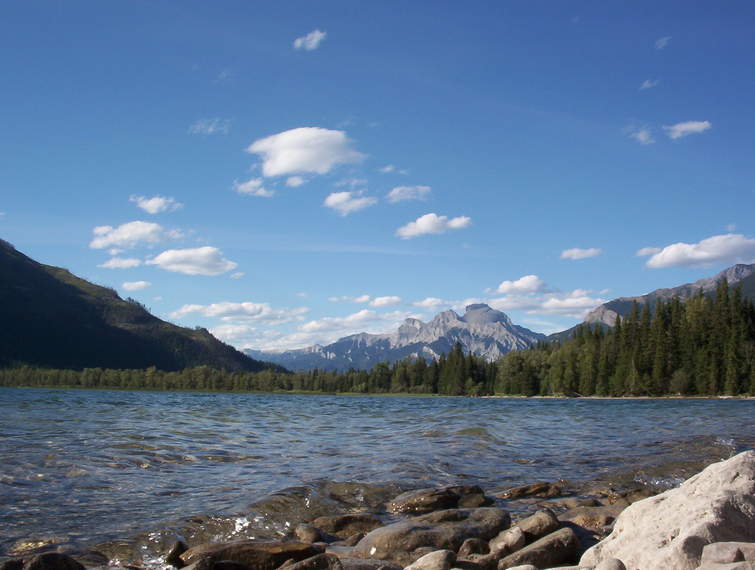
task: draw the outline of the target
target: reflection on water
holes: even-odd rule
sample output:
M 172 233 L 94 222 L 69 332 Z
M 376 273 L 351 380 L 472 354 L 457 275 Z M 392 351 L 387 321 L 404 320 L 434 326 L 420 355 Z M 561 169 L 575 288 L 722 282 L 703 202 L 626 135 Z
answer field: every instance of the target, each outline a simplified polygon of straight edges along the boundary
M 353 397 L 0 389 L 0 547 L 7 553 L 18 540 L 33 538 L 77 545 L 138 535 L 148 529 L 167 528 L 173 520 L 205 529 L 216 527 L 218 535 L 244 535 L 267 524 L 272 535 L 283 531 L 287 521 L 273 517 L 274 503 L 257 510 L 249 506 L 280 489 L 301 486 L 309 501 L 323 501 L 323 510 L 346 507 L 357 498 L 378 503 L 402 488 L 454 484 L 478 484 L 491 491 L 537 480 L 632 480 L 661 487 L 675 484 L 703 465 L 753 445 L 755 403 L 748 401 L 679 400 L 631 401 Z M 340 482 L 368 483 L 344 492 Z M 288 494 L 278 496 L 279 503 L 293 500 Z

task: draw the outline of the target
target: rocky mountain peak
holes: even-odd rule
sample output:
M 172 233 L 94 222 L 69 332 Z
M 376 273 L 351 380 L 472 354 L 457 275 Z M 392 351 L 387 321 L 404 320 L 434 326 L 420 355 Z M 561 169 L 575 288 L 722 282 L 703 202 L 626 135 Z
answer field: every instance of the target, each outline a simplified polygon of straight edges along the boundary
M 508 327 L 512 324 L 509 317 L 505 313 L 491 308 L 488 304 L 471 304 L 466 307 L 466 311 L 461 320 L 471 325 L 483 325 L 491 323 L 501 323 L 504 327 Z

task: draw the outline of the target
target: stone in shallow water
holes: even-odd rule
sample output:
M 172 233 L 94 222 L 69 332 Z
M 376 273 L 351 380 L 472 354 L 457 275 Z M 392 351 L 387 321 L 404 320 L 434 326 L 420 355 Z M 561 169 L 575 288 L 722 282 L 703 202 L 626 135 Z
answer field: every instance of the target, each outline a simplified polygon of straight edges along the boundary
M 578 538 L 570 528 L 562 528 L 538 540 L 518 551 L 501 559 L 498 563 L 498 570 L 505 570 L 523 564 L 531 564 L 540 568 L 544 568 L 569 562 L 575 561 L 579 545 Z
M 491 504 L 491 500 L 485 496 L 483 490 L 477 486 L 453 486 L 440 489 L 421 489 L 404 493 L 395 498 L 387 504 L 387 510 L 392 513 L 403 514 L 419 514 L 459 507 L 478 507 Z
M 515 526 L 502 532 L 489 542 L 489 548 L 491 552 L 501 557 L 519 550 L 525 546 L 526 542 L 526 537 L 523 530 L 519 526 Z
M 560 527 L 560 523 L 553 512 L 549 509 L 545 508 L 538 511 L 532 515 L 516 522 L 515 526 L 519 528 L 523 531 L 526 541 L 531 542 L 551 533 Z
M 342 539 L 345 539 L 357 533 L 366 533 L 374 529 L 380 527 L 383 523 L 374 515 L 363 513 L 329 516 L 322 516 L 317 518 L 312 521 L 312 525 L 330 534 Z
M 313 545 L 295 542 L 268 542 L 236 541 L 225 543 L 206 543 L 192 548 L 181 555 L 182 561 L 187 564 L 191 564 L 199 560 L 206 559 L 213 562 L 228 561 L 236 562 L 258 570 L 274 570 L 288 560 L 299 561 L 321 553 L 322 549 Z
M 71 557 L 64 554 L 50 552 L 35 556 L 24 563 L 24 570 L 85 570 L 84 566 Z
M 297 562 L 289 561 L 280 567 L 280 570 L 286 569 L 287 570 L 343 570 L 343 566 L 338 557 L 332 554 L 323 553 Z
M 523 497 L 532 497 L 549 498 L 561 495 L 561 486 L 553 483 L 545 482 L 537 482 L 530 484 L 511 488 L 496 494 L 496 497 L 506 499 L 515 499 Z

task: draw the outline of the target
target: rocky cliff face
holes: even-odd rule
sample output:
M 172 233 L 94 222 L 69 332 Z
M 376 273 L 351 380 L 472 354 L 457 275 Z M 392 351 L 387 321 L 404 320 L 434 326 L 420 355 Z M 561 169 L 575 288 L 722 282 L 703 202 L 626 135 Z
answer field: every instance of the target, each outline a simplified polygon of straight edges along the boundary
M 279 364 L 295 370 L 302 370 L 316 368 L 331 370 L 344 370 L 350 368 L 370 369 L 377 362 L 394 362 L 409 357 L 423 357 L 427 359 L 437 359 L 442 354 L 449 352 L 458 341 L 465 350 L 492 361 L 513 350 L 524 349 L 545 338 L 543 335 L 513 324 L 507 315 L 484 304 L 467 305 L 465 314 L 461 316 L 452 310 L 442 312 L 426 323 L 417 319 L 406 319 L 396 332 L 388 334 L 372 334 L 362 333 L 345 337 L 327 346 L 316 345 L 302 349 L 277 353 L 247 350 L 247 354 L 255 358 Z

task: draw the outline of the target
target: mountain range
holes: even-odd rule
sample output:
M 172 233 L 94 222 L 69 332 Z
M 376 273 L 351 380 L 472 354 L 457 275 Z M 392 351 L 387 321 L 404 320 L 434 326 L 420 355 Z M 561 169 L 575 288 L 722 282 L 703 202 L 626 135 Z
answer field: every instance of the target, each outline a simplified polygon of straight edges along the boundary
M 293 370 L 307 370 L 316 368 L 325 370 L 368 369 L 378 362 L 395 362 L 408 357 L 414 358 L 437 359 L 441 354 L 448 353 L 458 341 L 464 350 L 493 361 L 510 351 L 523 349 L 545 340 L 553 341 L 569 339 L 578 326 L 585 324 L 612 328 L 618 315 L 627 316 L 635 302 L 653 307 L 657 299 L 688 298 L 702 290 L 704 294 L 713 294 L 718 283 L 725 278 L 730 285 L 740 286 L 744 295 L 755 299 L 755 264 L 737 264 L 713 276 L 673 288 L 659 289 L 641 296 L 618 298 L 601 305 L 589 313 L 583 323 L 564 331 L 547 336 L 513 324 L 507 315 L 484 304 L 468 305 L 464 315 L 460 316 L 452 310 L 443 311 L 426 323 L 416 319 L 406 319 L 396 332 L 388 334 L 373 334 L 363 333 L 347 336 L 325 346 L 319 345 L 281 352 L 250 350 L 244 352 L 257 359 L 272 362 Z
M 257 371 L 278 366 L 257 361 L 216 339 L 205 329 L 188 329 L 160 320 L 135 301 L 122 298 L 112 289 L 93 284 L 74 275 L 65 269 L 41 264 L 19 252 L 9 243 L 0 239 L 0 367 L 24 365 L 47 368 L 74 369 L 90 368 L 137 369 L 153 366 L 163 370 L 175 370 L 202 365 L 234 371 Z

